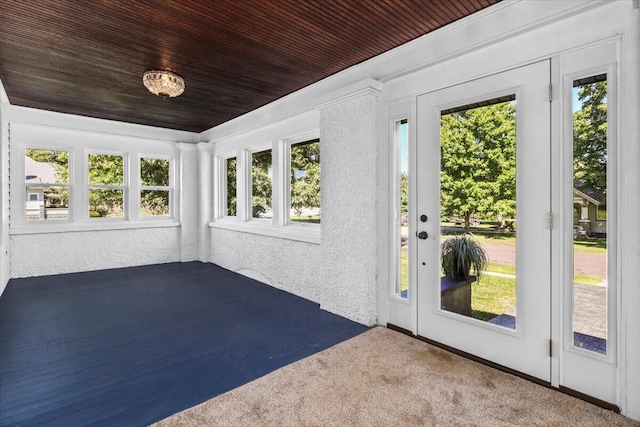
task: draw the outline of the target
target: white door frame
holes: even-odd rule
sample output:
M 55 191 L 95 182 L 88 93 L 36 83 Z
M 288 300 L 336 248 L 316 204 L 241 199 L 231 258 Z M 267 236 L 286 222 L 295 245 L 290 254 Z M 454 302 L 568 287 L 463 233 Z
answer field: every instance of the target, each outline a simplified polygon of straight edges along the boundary
M 621 266 L 617 253 L 620 240 L 617 235 L 618 213 L 616 201 L 623 197 L 618 184 L 621 172 L 616 166 L 620 151 L 617 141 L 618 116 L 617 51 L 617 40 L 603 43 L 560 56 L 554 65 L 554 90 L 553 112 L 556 124 L 553 128 L 553 153 L 557 153 L 552 162 L 553 181 L 559 184 L 552 186 L 552 210 L 557 223 L 552 232 L 552 238 L 554 251 L 552 268 L 553 330 L 554 355 L 552 385 L 585 394 L 610 404 L 618 405 L 621 399 L 618 392 L 620 355 L 618 343 L 619 335 L 617 326 L 620 322 L 619 273 Z M 607 73 L 608 134 L 607 139 L 609 168 L 607 173 L 609 193 L 615 196 L 609 198 L 607 209 L 607 280 L 607 312 L 607 355 L 603 355 L 574 346 L 572 325 L 573 305 L 572 285 L 573 279 L 573 238 L 572 234 L 573 220 L 573 201 L 572 84 L 575 79 Z
M 548 91 L 550 80 L 550 60 L 545 60 L 422 95 L 418 99 L 418 160 L 420 164 L 418 188 L 417 215 L 426 214 L 429 218 L 428 222 L 419 226 L 417 231 L 426 231 L 430 237 L 418 243 L 418 334 L 424 337 L 547 382 L 551 376 L 549 351 L 550 329 L 550 231 L 548 225 L 550 205 L 550 106 Z M 440 309 L 440 268 L 439 264 L 440 234 L 440 189 L 439 182 L 440 160 L 440 110 L 505 96 L 516 94 L 517 110 L 517 213 L 518 223 L 517 254 L 517 328 L 512 330 Z

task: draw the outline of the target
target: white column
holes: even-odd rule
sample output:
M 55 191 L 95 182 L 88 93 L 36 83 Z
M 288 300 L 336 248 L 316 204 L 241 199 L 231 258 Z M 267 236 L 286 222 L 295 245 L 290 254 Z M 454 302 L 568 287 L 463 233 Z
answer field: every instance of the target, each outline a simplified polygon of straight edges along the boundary
M 368 325 L 376 324 L 377 319 L 377 172 L 379 95 L 382 84 L 373 80 L 368 80 L 331 95 L 321 107 L 320 113 L 322 225 L 321 261 L 322 271 L 321 307 L 326 310 Z
M 181 228 L 181 262 L 195 261 L 199 259 L 199 247 L 200 249 L 198 220 L 200 207 L 199 192 L 198 159 L 198 152 L 195 144 L 189 143 L 177 143 L 180 181 L 179 186 L 179 204 Z
M 0 221 L 0 295 L 4 290 L 10 277 L 9 227 L 9 124 L 9 120 L 8 116 L 10 105 L 2 84 L 0 81 Z
M 199 250 L 199 260 L 203 262 L 211 262 L 211 233 L 208 224 L 211 221 L 213 213 L 213 187 L 212 148 L 212 144 L 203 142 L 197 144 L 199 183 L 199 214 L 198 218 Z

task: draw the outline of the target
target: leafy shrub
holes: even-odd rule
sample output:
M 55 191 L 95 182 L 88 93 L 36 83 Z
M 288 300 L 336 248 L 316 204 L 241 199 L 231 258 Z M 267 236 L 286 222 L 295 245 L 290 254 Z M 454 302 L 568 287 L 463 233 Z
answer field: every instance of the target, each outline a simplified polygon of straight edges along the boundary
M 487 268 L 488 261 L 486 253 L 480 244 L 469 234 L 463 234 L 448 239 L 441 244 L 441 265 L 445 275 L 457 279 L 465 279 L 469 277 L 472 269 L 477 277 L 479 278 L 482 272 Z

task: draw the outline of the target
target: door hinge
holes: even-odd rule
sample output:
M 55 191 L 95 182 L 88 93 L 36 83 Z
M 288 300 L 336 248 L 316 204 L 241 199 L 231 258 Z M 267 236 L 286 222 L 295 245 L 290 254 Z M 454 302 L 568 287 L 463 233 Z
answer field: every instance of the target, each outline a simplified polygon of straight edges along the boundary
M 550 212 L 548 214 L 548 228 L 551 230 L 553 230 L 553 214 L 554 213 Z
M 553 88 L 552 84 L 549 84 L 549 90 L 548 88 L 549 94 L 549 102 L 551 102 L 553 98 Z
M 553 353 L 552 349 L 553 351 L 552 341 L 550 338 L 548 343 L 549 353 L 549 357 L 551 358 L 553 357 Z

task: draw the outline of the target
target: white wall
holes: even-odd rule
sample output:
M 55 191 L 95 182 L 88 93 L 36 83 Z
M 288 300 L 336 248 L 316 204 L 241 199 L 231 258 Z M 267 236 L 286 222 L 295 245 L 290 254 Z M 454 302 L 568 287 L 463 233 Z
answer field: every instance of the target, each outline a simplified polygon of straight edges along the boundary
M 288 120 L 287 130 L 293 134 L 312 130 L 318 126 L 320 131 L 322 217 L 319 242 L 299 241 L 293 238 L 279 238 L 259 233 L 276 233 L 267 226 L 251 226 L 251 232 L 240 231 L 244 224 L 229 225 L 225 218 L 211 225 L 211 262 L 260 280 L 287 291 L 319 303 L 323 309 L 346 317 L 367 325 L 373 325 L 377 321 L 376 298 L 377 287 L 376 246 L 377 135 L 378 127 L 376 119 L 379 107 L 380 84 L 372 80 L 367 80 L 356 85 L 328 94 L 316 101 L 319 114 L 309 114 Z M 242 135 L 235 135 L 229 140 L 215 141 L 223 154 L 233 149 L 236 141 L 252 140 L 260 142 L 286 137 L 291 134 L 278 134 L 278 128 L 264 127 L 264 132 L 254 129 L 246 138 Z M 239 230 L 220 229 L 233 226 Z
M 209 261 L 228 269 L 249 276 L 278 288 L 316 302 L 320 302 L 322 291 L 322 275 L 319 245 L 315 244 L 216 228 L 211 228 L 211 257 Z
M 11 271 L 14 278 L 86 271 L 182 261 L 180 248 L 181 232 L 180 227 L 169 227 L 167 228 L 151 228 L 116 230 L 102 230 L 58 233 L 47 233 L 11 235 Z
M 1 81 L 0 82 L 0 216 L 1 220 L 0 225 L 0 296 L 4 290 L 10 277 L 9 227 L 9 116 L 9 104 L 7 96 Z
M 369 94 L 329 105 L 321 109 L 320 128 L 322 174 L 321 178 L 322 234 L 321 242 L 322 290 L 321 307 L 327 310 L 366 324 L 371 324 L 377 320 L 377 268 L 376 264 L 377 250 L 377 201 L 376 197 L 377 181 L 377 116 L 379 105 L 378 95 Z

